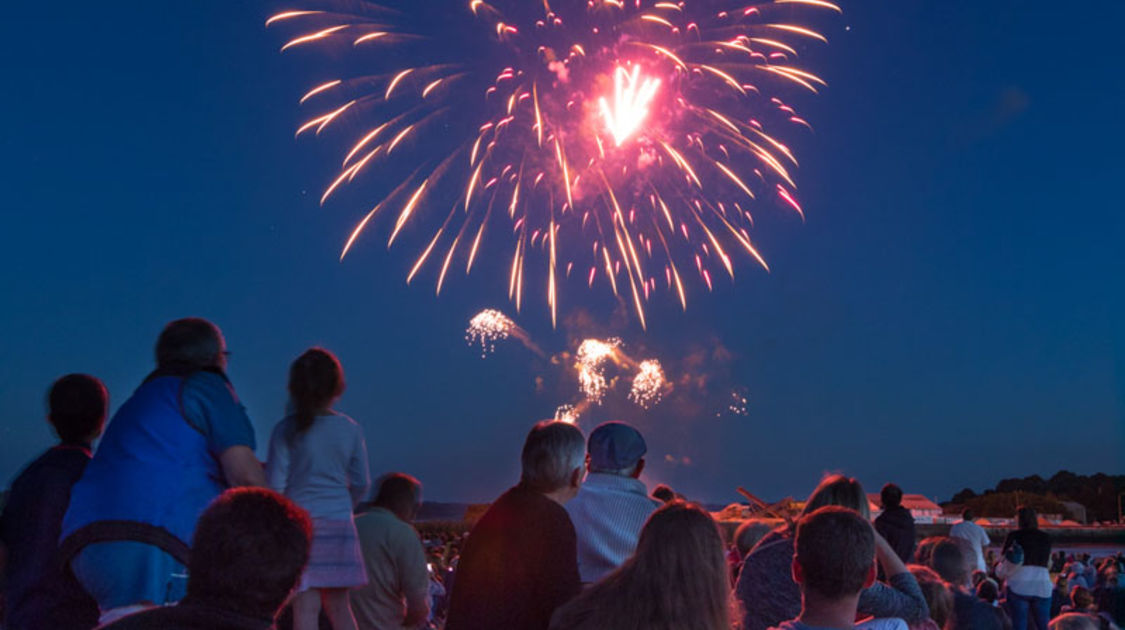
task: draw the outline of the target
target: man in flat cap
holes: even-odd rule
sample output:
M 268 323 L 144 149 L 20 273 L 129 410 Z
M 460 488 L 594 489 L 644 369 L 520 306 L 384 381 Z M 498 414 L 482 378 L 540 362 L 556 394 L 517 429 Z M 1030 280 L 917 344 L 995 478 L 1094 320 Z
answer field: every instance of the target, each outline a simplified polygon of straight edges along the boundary
M 576 497 L 565 505 L 576 530 L 579 574 L 583 583 L 595 582 L 614 570 L 634 553 L 642 526 L 660 504 L 649 496 L 645 485 L 639 478 L 644 468 L 647 447 L 642 436 L 635 428 L 620 422 L 607 422 L 597 427 L 588 437 L 586 464 L 588 474 Z

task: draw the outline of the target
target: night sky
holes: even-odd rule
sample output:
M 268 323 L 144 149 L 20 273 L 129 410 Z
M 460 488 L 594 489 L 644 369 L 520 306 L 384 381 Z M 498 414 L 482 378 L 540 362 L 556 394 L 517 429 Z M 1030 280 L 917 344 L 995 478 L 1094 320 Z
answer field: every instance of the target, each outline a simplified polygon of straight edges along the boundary
M 647 332 L 623 315 L 603 286 L 587 292 L 581 279 L 563 286 L 560 326 L 553 331 L 538 287 L 517 319 L 549 353 L 569 349 L 584 334 L 617 334 L 640 355 L 661 357 L 673 377 L 707 377 L 696 391 L 687 386 L 650 415 L 614 403 L 583 422 L 622 417 L 641 425 L 650 443 L 648 482 L 667 482 L 693 498 L 726 503 L 740 484 L 764 497 L 805 496 L 825 471 L 846 471 L 874 491 L 886 480 L 942 500 L 966 485 L 979 491 L 1003 477 L 1125 471 L 1125 257 L 1120 250 L 1125 231 L 1125 84 L 1121 79 L 1120 25 L 1125 23 L 1125 3 L 1108 0 L 1069 7 L 1041 0 L 957 1 L 843 0 L 844 14 L 815 21 L 831 40 L 804 61 L 830 83 L 820 96 L 791 98 L 816 129 L 786 134 L 802 163 L 796 177 L 808 223 L 767 204 L 755 240 L 773 268 L 768 274 L 741 259 L 734 284 L 721 278 L 712 294 L 693 284 L 686 314 L 663 292 L 653 305 Z M 293 131 L 305 116 L 295 102 L 307 88 L 340 72 L 334 60 L 312 54 L 278 54 L 283 34 L 263 28 L 265 17 L 290 5 L 227 1 L 123 2 L 8 2 L 0 22 L 0 66 L 5 85 L 0 103 L 0 270 L 3 360 L 0 364 L 0 485 L 53 440 L 43 419 L 45 390 L 57 375 L 88 371 L 106 381 L 115 409 L 152 368 L 152 345 L 165 321 L 190 314 L 210 318 L 223 328 L 232 354 L 229 373 L 257 428 L 260 454 L 284 408 L 287 364 L 306 347 L 317 343 L 339 353 L 350 385 L 338 407 L 365 426 L 373 474 L 398 469 L 420 477 L 431 500 L 489 500 L 516 480 L 519 448 L 528 427 L 571 396 L 559 370 L 508 341 L 485 360 L 463 340 L 467 319 L 486 306 L 515 312 L 506 300 L 506 280 L 490 274 L 510 258 L 510 240 L 497 231 L 484 273 L 455 277 L 438 299 L 429 274 L 407 287 L 411 250 L 385 250 L 386 223 L 340 264 L 339 247 L 372 200 L 352 198 L 317 206 L 345 145 L 345 136 L 294 140 Z M 747 394 L 746 415 L 723 413 L 732 390 Z

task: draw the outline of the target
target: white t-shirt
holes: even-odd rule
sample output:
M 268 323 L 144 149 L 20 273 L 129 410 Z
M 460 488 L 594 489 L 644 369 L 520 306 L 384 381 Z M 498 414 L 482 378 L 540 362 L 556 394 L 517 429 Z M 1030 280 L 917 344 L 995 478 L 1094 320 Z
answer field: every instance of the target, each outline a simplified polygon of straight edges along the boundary
M 983 551 L 990 543 L 990 538 L 983 528 L 971 521 L 965 521 L 963 520 L 953 525 L 950 531 L 950 537 L 956 537 L 969 541 L 975 552 L 976 569 L 983 571 L 987 571 Z

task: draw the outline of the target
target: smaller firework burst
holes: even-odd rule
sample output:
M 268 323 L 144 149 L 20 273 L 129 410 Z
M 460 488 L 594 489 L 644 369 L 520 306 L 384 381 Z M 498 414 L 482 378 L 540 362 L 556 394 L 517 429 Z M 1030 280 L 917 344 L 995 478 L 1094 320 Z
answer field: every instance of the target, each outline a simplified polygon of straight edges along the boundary
M 607 360 L 612 360 L 621 344 L 620 339 L 611 338 L 606 340 L 592 339 L 587 339 L 582 342 L 576 353 L 579 385 L 587 400 L 594 404 L 601 404 L 608 386 L 608 382 L 605 375 L 605 364 Z
M 634 377 L 631 390 L 629 394 L 629 399 L 643 408 L 648 409 L 660 402 L 663 395 L 663 391 L 666 380 L 661 363 L 654 359 L 642 361 L 638 366 L 638 371 Z
M 481 345 L 482 357 L 495 350 L 495 343 L 499 340 L 507 339 L 512 333 L 515 326 L 514 322 L 501 312 L 493 309 L 485 309 L 472 318 L 466 331 L 466 341 L 471 345 L 477 343 Z
M 579 413 L 574 405 L 565 404 L 557 407 L 554 419 L 555 421 L 573 425 L 577 423 Z
M 748 416 L 748 395 L 742 391 L 736 390 L 731 392 L 730 397 L 730 401 L 728 406 L 728 410 L 731 414 L 741 416 Z

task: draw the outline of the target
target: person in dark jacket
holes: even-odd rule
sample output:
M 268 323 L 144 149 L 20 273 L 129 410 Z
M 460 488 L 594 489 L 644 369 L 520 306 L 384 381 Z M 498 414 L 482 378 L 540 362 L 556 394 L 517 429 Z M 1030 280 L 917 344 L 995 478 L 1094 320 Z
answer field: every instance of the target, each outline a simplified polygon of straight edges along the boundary
M 911 512 L 902 506 L 903 493 L 900 487 L 892 483 L 888 483 L 881 490 L 881 503 L 884 511 L 875 520 L 875 528 L 891 546 L 899 557 L 905 563 L 909 563 L 914 553 L 915 541 L 915 525 Z
M 91 458 L 91 444 L 102 432 L 107 414 L 108 394 L 102 382 L 95 377 L 83 374 L 71 374 L 56 380 L 48 394 L 48 420 L 61 442 L 26 467 L 12 483 L 9 497 L 0 520 L 0 540 L 8 555 L 5 596 L 7 607 L 3 627 L 13 630 L 62 629 L 84 629 L 96 626 L 99 612 L 96 602 L 84 592 L 70 571 L 64 571 L 58 555 L 58 540 L 73 486 L 81 476 Z
M 452 592 L 446 630 L 547 630 L 553 611 L 579 593 L 581 587 L 577 562 L 577 540 L 574 527 L 563 505 L 577 494 L 583 478 L 586 444 L 581 432 L 571 424 L 546 421 L 533 426 L 527 437 L 521 455 L 522 471 L 520 483 L 507 491 L 494 502 L 471 531 L 460 559 Z
M 313 524 L 306 511 L 282 495 L 264 488 L 238 488 L 226 491 L 211 503 L 200 517 L 193 537 L 186 597 L 175 606 L 158 607 L 124 617 L 98 630 L 272 630 L 278 612 L 296 586 L 308 559 Z

